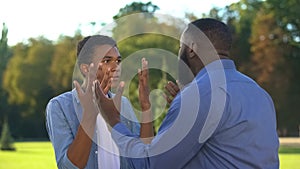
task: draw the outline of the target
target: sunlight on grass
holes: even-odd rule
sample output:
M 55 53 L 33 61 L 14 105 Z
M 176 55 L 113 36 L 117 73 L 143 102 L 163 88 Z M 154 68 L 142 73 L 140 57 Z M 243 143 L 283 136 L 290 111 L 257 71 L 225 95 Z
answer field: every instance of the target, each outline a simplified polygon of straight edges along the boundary
M 18 150 L 14 152 L 0 151 L 0 169 L 21 169 L 19 168 L 26 169 L 57 169 L 55 161 L 54 152 L 52 146 L 50 142 L 20 142 L 15 144 L 16 149 Z M 280 169 L 300 169 L 299 161 L 300 159 L 300 148 L 286 147 L 281 147 L 279 151 L 280 163 Z
M 292 147 L 280 147 L 279 151 L 280 163 L 280 169 L 300 169 L 299 161 L 300 159 L 300 148 Z
M 54 152 L 52 146 L 50 142 L 21 142 L 19 143 L 15 143 L 15 148 L 16 146 L 17 151 L 0 151 L 0 169 L 21 169 L 19 168 L 26 169 L 55 169 L 56 167 Z

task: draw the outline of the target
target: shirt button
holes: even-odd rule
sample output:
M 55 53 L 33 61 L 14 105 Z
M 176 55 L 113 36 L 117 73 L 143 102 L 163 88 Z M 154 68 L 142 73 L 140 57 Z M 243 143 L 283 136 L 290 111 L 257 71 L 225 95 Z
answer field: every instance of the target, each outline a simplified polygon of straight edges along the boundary
M 98 154 L 98 151 L 95 151 L 95 154 Z

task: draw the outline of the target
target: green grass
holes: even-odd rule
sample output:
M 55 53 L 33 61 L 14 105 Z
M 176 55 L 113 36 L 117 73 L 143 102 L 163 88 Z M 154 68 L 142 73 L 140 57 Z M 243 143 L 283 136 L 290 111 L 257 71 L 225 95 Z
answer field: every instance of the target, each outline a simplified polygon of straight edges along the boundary
M 300 147 L 280 147 L 279 151 L 280 165 L 280 169 L 300 169 L 299 160 L 300 162 Z
M 56 167 L 54 152 L 52 146 L 50 142 L 18 142 L 14 144 L 17 150 L 14 152 L 0 151 L 0 169 L 21 169 L 19 168 L 26 169 L 55 169 Z M 290 147 L 280 147 L 279 151 L 280 163 L 280 169 L 300 169 L 300 147 L 296 148 Z
M 18 142 L 14 144 L 16 148 L 16 151 L 0 151 L 0 169 L 53 169 L 57 168 L 56 166 L 53 148 L 50 142 Z

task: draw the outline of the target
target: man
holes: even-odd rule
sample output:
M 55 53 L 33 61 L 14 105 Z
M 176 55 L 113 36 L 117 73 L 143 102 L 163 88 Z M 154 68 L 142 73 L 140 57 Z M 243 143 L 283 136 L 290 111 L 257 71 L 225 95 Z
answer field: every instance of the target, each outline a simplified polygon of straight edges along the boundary
M 54 148 L 58 168 L 107 168 L 116 169 L 129 167 L 124 158 L 119 158 L 117 148 L 113 141 L 109 130 L 93 101 L 93 95 L 92 91 L 93 81 L 96 79 L 102 82 L 100 86 L 106 97 L 111 97 L 115 95 L 109 90 L 118 84 L 120 73 L 120 67 L 121 57 L 115 42 L 112 38 L 100 35 L 87 36 L 78 43 L 77 52 L 77 61 L 80 71 L 84 78 L 82 86 L 77 81 L 74 83 L 77 90 L 68 91 L 51 99 L 48 104 L 46 110 L 46 125 L 49 136 Z M 124 113 L 120 120 L 130 131 L 138 135 L 140 131 L 140 126 L 136 118 L 132 108 L 129 102 L 126 98 L 119 95 L 121 102 L 121 109 Z
M 183 33 L 180 41 L 181 45 L 179 53 L 179 60 L 180 81 L 186 86 L 173 100 L 166 116 L 157 134 L 149 145 L 145 145 L 116 118 L 119 112 L 107 105 L 98 103 L 107 122 L 113 127 L 112 136 L 119 148 L 122 155 L 128 157 L 129 164 L 138 169 L 145 168 L 189 168 L 193 169 L 228 168 L 279 168 L 278 151 L 279 143 L 276 131 L 276 115 L 271 97 L 251 79 L 236 70 L 234 63 L 230 58 L 229 53 L 232 41 L 230 32 L 227 26 L 223 23 L 214 19 L 198 19 L 190 24 Z M 112 101 L 104 97 L 101 88 L 97 87 L 97 97 L 108 102 Z M 146 101 L 147 106 L 150 101 Z

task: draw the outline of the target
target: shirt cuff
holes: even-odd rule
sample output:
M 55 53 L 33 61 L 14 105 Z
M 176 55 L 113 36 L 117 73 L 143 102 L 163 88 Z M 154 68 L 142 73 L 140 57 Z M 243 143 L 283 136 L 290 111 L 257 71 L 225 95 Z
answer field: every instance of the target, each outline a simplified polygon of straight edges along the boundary
M 66 169 L 64 168 L 69 169 L 80 169 L 72 163 L 67 156 L 67 153 L 65 153 L 63 158 L 59 165 L 59 169 L 60 168 Z
M 120 135 L 124 135 L 129 136 L 133 135 L 131 131 L 130 133 L 130 130 L 122 123 L 120 122 L 115 125 L 114 126 L 112 129 L 113 129 L 112 132 L 112 136 Z

